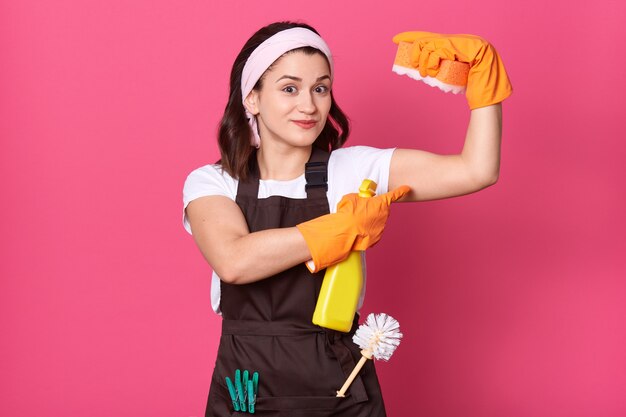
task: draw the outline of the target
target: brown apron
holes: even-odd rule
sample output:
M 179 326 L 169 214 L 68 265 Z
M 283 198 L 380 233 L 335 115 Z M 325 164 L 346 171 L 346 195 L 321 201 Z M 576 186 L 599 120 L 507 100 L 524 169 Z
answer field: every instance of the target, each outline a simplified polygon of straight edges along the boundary
M 358 314 L 350 333 L 340 333 L 314 325 L 311 321 L 325 270 L 312 275 L 303 263 L 268 278 L 246 285 L 232 285 L 221 282 L 222 332 L 205 415 L 220 417 L 245 414 L 234 410 L 225 381 L 227 375 L 233 380 L 236 369 L 259 373 L 259 384 L 254 415 L 262 416 L 318 417 L 327 416 L 381 417 L 386 415 L 382 397 L 373 362 L 368 360 L 357 379 L 353 382 L 345 398 L 337 398 L 336 393 L 361 357 L 359 349 L 351 339 L 358 326 Z M 249 181 L 239 183 L 236 201 L 245 216 L 250 232 L 275 228 L 292 227 L 297 224 L 330 213 L 327 197 L 327 163 L 330 153 L 314 148 L 306 168 L 307 199 L 292 199 L 280 196 L 273 196 L 263 199 L 258 198 L 259 176 L 256 155 L 252 159 L 252 175 Z

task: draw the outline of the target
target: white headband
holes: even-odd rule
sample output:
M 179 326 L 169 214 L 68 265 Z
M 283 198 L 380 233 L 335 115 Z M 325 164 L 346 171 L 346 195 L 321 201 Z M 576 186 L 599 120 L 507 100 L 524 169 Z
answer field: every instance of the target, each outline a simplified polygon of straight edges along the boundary
M 328 60 L 330 71 L 331 82 L 333 77 L 333 62 L 330 50 L 327 44 L 319 35 L 308 29 L 301 27 L 296 27 L 279 32 L 267 39 L 255 49 L 247 60 L 242 73 L 241 85 L 242 95 L 242 103 L 252 90 L 254 86 L 263 74 L 273 63 L 285 53 L 291 50 L 303 47 L 309 46 L 317 49 L 324 53 Z M 246 109 L 246 115 L 248 118 L 248 122 L 252 130 L 251 144 L 258 148 L 260 145 L 260 139 L 257 126 L 256 117 Z

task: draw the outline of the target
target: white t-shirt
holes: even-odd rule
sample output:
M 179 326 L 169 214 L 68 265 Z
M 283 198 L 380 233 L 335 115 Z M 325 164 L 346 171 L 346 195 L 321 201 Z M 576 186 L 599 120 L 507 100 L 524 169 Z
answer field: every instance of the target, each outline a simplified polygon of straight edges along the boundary
M 328 164 L 328 187 L 327 196 L 331 213 L 336 212 L 336 206 L 345 194 L 357 192 L 362 180 L 371 179 L 377 183 L 377 194 L 387 193 L 391 157 L 395 148 L 382 149 L 366 146 L 354 146 L 335 150 L 331 153 Z M 191 229 L 186 216 L 185 209 L 192 200 L 205 196 L 219 195 L 227 197 L 235 201 L 237 192 L 238 181 L 222 170 L 219 164 L 209 164 L 192 171 L 188 176 L 184 184 L 183 193 L 183 227 L 191 234 Z M 258 198 L 262 199 L 272 196 L 282 196 L 294 199 L 307 199 L 305 188 L 306 182 L 304 174 L 299 177 L 289 181 L 267 180 L 260 180 Z M 220 315 L 220 278 L 213 271 L 211 286 L 211 303 L 214 311 Z M 365 280 L 358 305 L 358 309 L 361 307 L 365 293 Z M 365 276 L 365 259 L 363 258 L 363 268 Z

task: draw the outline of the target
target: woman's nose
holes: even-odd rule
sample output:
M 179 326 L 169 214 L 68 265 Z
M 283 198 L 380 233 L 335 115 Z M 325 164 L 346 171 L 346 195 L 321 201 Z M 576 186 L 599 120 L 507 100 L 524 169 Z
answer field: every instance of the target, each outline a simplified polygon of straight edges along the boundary
M 312 94 L 307 92 L 303 92 L 305 93 L 300 94 L 300 99 L 298 105 L 298 110 L 304 113 L 312 113 L 316 111 L 316 107 Z

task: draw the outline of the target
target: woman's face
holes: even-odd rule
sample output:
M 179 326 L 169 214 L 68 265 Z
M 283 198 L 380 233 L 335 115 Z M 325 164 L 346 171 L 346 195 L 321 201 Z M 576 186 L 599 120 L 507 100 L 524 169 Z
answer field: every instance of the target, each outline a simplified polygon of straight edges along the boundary
M 247 106 L 257 118 L 261 140 L 261 146 L 270 142 L 278 142 L 292 146 L 309 146 L 314 142 L 324 127 L 331 105 L 331 84 L 329 68 L 325 57 L 320 54 L 307 55 L 299 50 L 285 55 L 278 59 L 273 65 L 263 76 L 262 87 L 260 91 L 253 90 L 246 101 Z

